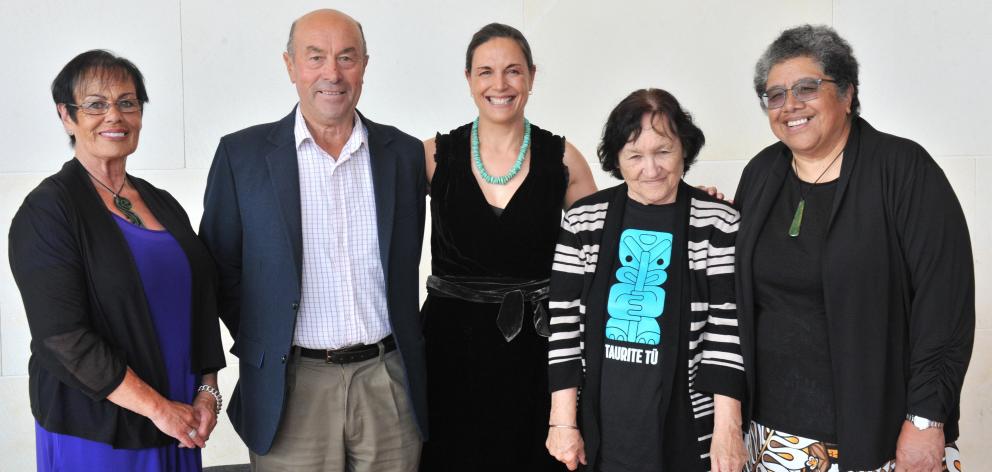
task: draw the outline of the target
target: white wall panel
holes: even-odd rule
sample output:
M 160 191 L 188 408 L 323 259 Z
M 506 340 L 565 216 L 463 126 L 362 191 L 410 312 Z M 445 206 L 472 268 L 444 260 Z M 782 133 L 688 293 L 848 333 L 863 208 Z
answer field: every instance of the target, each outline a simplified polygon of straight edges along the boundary
M 992 329 L 979 329 L 976 333 L 974 350 L 962 393 L 961 408 L 960 438 L 958 444 L 962 453 L 963 470 L 986 470 L 992 457 L 988 444 L 988 439 L 992 433 L 992 405 L 989 401 L 989 392 L 992 388 Z
M 976 210 L 976 180 L 975 175 L 977 162 L 975 158 L 936 158 L 935 160 L 941 168 L 951 185 L 960 203 L 968 223 L 971 224 L 977 219 Z
M 23 375 L 28 375 L 28 362 L 30 355 L 30 344 L 31 336 L 26 317 L 22 309 L 6 307 L 0 307 L 0 331 L 3 341 L 0 345 L 1 352 L 0 359 L 2 363 L 2 376 Z
M 705 160 L 699 159 L 691 168 L 685 178 L 686 183 L 696 186 L 701 185 L 714 186 L 729 199 L 733 198 L 739 181 L 740 175 L 748 161 L 744 160 Z
M 9 108 L 3 119 L 5 150 L 0 166 L 0 172 L 54 171 L 73 154 L 51 98 L 50 86 L 57 73 L 75 55 L 93 48 L 109 49 L 135 63 L 146 77 L 146 85 L 151 101 L 144 114 L 140 146 L 130 161 L 132 168 L 179 168 L 184 167 L 181 86 L 181 59 L 178 2 L 137 2 L 126 0 L 95 0 L 82 2 L 51 0 L 20 2 L 4 0 L 0 17 L 0 40 L 5 45 L 4 72 L 0 77 L 0 89 Z
M 464 51 L 473 33 L 486 23 L 500 21 L 520 27 L 522 22 L 521 2 L 498 1 L 472 2 L 435 0 L 415 2 L 363 1 L 322 2 L 312 1 L 294 3 L 292 9 L 278 3 L 256 2 L 247 7 L 242 1 L 225 0 L 206 2 L 183 2 L 183 41 L 185 58 L 187 155 L 192 167 L 208 167 L 220 136 L 250 125 L 278 120 L 290 112 L 297 100 L 295 89 L 288 78 L 282 57 L 291 21 L 311 9 L 333 6 L 346 12 L 362 23 L 370 55 L 359 109 L 374 121 L 395 125 L 420 138 L 433 136 L 438 130 L 446 131 L 471 120 L 476 115 L 464 78 Z
M 701 154 L 702 159 L 740 159 L 749 156 L 774 141 L 751 85 L 754 64 L 763 50 L 780 30 L 803 22 L 830 23 L 830 1 L 789 2 L 773 1 L 745 2 L 712 1 L 696 2 L 632 2 L 606 3 L 594 0 L 542 2 L 539 18 L 527 19 L 527 29 L 539 69 L 534 95 L 528 105 L 533 121 L 566 135 L 591 160 L 595 160 L 595 149 L 610 110 L 624 97 L 635 89 L 653 87 L 667 89 L 691 112 L 708 138 Z
M 986 78 L 992 75 L 992 3 L 969 0 L 952 0 L 937 2 L 922 0 L 869 2 L 854 0 L 836 0 L 834 27 L 851 42 L 861 66 L 861 98 L 863 115 L 879 129 L 916 140 L 935 155 L 992 155 L 992 142 L 988 139 L 992 127 L 982 111 L 992 108 L 992 94 L 987 92 Z

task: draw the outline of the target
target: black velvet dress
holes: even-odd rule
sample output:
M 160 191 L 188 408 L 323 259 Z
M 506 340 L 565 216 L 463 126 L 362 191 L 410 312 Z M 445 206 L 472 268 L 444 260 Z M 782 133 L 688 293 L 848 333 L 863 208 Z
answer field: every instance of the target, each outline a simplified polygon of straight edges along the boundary
M 479 303 L 429 294 L 423 308 L 427 355 L 430 440 L 424 444 L 421 472 L 502 470 L 507 471 L 561 471 L 566 469 L 545 451 L 550 400 L 547 384 L 547 338 L 539 336 L 532 320 L 533 306 L 525 304 L 522 330 L 509 343 L 496 325 L 500 303 Z M 549 278 L 560 226 L 567 176 L 563 161 L 564 139 L 532 125 L 530 171 L 500 216 L 490 207 L 472 172 L 469 124 L 437 137 L 435 159 L 437 166 L 431 183 L 432 247 L 432 274 L 439 277 L 480 276 L 512 280 Z

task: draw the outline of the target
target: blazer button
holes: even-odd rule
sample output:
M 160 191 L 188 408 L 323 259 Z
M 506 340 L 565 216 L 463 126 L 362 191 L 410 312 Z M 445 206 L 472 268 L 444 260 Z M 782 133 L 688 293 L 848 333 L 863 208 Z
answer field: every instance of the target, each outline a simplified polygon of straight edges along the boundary
M 294 301 L 291 305 L 292 310 L 297 311 L 299 307 L 299 303 L 295 302 Z
M 287 360 L 287 356 L 286 355 L 282 355 L 281 358 L 281 363 L 285 364 Z

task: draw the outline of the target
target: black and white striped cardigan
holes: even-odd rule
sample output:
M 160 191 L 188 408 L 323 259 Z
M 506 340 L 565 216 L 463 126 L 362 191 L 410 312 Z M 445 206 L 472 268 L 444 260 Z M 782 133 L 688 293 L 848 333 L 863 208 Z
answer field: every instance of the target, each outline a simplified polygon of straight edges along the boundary
M 688 377 L 694 427 L 685 427 L 689 431 L 695 431 L 698 438 L 698 451 L 686 451 L 697 455 L 707 465 L 714 410 L 712 394 L 716 393 L 740 399 L 745 393 L 745 378 L 739 344 L 734 285 L 734 244 L 740 218 L 739 213 L 728 204 L 682 182 L 680 191 L 688 200 L 687 256 L 689 276 L 686 281 L 691 305 L 688 338 L 684 332 L 680 339 L 688 341 Z M 577 202 L 565 215 L 555 255 L 550 290 L 549 388 L 553 391 L 576 387 L 580 389 L 579 421 L 585 441 L 587 457 L 595 459 L 599 432 L 589 425 L 596 423 L 599 391 L 599 379 L 587 378 L 588 374 L 596 375 L 602 362 L 603 319 L 588 319 L 586 306 L 596 278 L 600 248 L 617 247 L 627 195 L 627 185 L 621 185 L 598 192 Z M 600 277 L 612 277 L 612 262 L 604 261 Z M 586 325 L 591 326 L 597 335 L 591 336 Z M 606 300 L 605 292 L 598 297 Z

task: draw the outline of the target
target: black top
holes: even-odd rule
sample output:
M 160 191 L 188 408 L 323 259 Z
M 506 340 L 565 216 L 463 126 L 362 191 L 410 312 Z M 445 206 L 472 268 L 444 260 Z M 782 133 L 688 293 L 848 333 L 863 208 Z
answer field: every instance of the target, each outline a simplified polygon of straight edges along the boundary
M 683 272 L 687 270 L 682 251 L 674 250 L 674 245 L 685 245 L 684 223 L 675 204 L 661 205 L 644 205 L 628 198 L 613 268 L 607 305 L 601 386 L 601 447 L 599 467 L 600 472 L 662 471 L 665 460 L 662 444 L 684 438 L 695 440 L 691 435 L 682 434 L 668 439 L 663 431 L 666 420 L 666 406 L 670 400 L 680 403 L 679 409 L 689 411 L 688 388 L 672 389 L 662 379 L 671 378 L 673 370 L 682 365 L 684 357 L 679 355 L 679 343 L 669 346 L 673 334 L 678 332 L 681 318 Z
M 944 434 L 947 442 L 957 439 L 961 388 L 972 351 L 975 325 L 974 272 L 970 239 L 961 206 L 939 166 L 921 146 L 909 140 L 879 132 L 861 118 L 854 118 L 844 154 L 821 257 L 824 303 L 835 400 L 837 437 L 841 469 L 873 469 L 894 457 L 897 438 L 908 412 L 945 423 Z M 741 347 L 746 368 L 749 399 L 755 396 L 756 366 L 755 307 L 755 246 L 790 167 L 791 153 L 783 143 L 777 143 L 760 152 L 744 169 L 734 202 L 743 212 L 737 240 L 737 273 Z M 753 418 L 750 401 L 745 408 L 745 421 Z
M 566 469 L 545 450 L 550 396 L 547 392 L 547 341 L 535 327 L 534 303 L 523 303 L 522 318 L 512 315 L 514 303 L 508 301 L 505 312 L 501 303 L 486 303 L 446 297 L 430 290 L 422 309 L 428 370 L 428 412 L 432 438 L 423 445 L 420 470 L 433 472 L 506 470 L 536 472 L 560 472 Z M 507 205 L 498 213 L 486 200 L 472 170 L 469 124 L 436 137 L 435 170 L 430 187 L 432 274 L 440 278 L 491 282 L 505 287 L 549 278 L 566 189 L 563 163 L 564 139 L 532 125 L 529 170 L 520 185 Z M 510 319 L 521 320 L 521 331 L 508 342 L 497 323 Z M 547 309 L 546 300 L 538 306 Z
M 822 282 L 822 253 L 830 211 L 836 188 L 836 181 L 814 185 L 799 181 L 794 172 L 790 172 L 782 187 L 759 237 L 755 250 L 755 321 L 757 370 L 755 417 L 761 424 L 777 430 L 835 443 L 833 388 Z M 801 196 L 800 185 L 805 196 L 804 212 L 799 234 L 796 238 L 787 234 Z
M 113 445 L 117 448 L 147 448 L 176 442 L 159 431 L 149 419 L 113 404 L 105 398 L 122 383 L 127 368 L 164 396 L 168 391 L 165 368 L 141 280 L 123 234 L 100 199 L 81 164 L 73 158 L 56 174 L 47 178 L 28 195 L 12 221 L 9 238 L 10 266 L 22 297 L 32 337 L 29 379 L 32 413 L 40 425 L 48 431 L 80 437 Z M 217 316 L 215 271 L 212 259 L 193 231 L 185 212 L 172 196 L 131 175 L 127 176 L 150 210 L 177 241 L 189 260 L 192 280 L 191 369 L 198 374 L 213 372 L 225 366 Z
M 713 397 L 703 392 L 715 392 L 735 398 L 743 398 L 745 379 L 739 356 L 734 296 L 733 253 L 739 214 L 726 203 L 681 182 L 677 202 L 679 221 L 686 236 L 674 247 L 682 266 L 681 301 L 678 329 L 662 329 L 661 359 L 674 360 L 670 378 L 662 378 L 662 386 L 669 392 L 662 433 L 662 458 L 665 471 L 709 471 L 709 451 L 713 428 Z M 581 470 L 594 470 L 601 448 L 602 371 L 605 357 L 607 308 L 611 286 L 616 280 L 613 261 L 618 259 L 620 239 L 628 198 L 627 184 L 620 185 L 597 192 L 576 202 L 565 215 L 551 281 L 551 337 L 547 354 L 551 392 L 579 386 L 578 420 L 590 466 Z M 677 399 L 691 397 L 692 402 Z
M 473 175 L 470 147 L 471 124 L 466 124 L 445 135 L 438 134 L 436 141 L 436 168 L 430 187 L 432 274 L 439 276 L 468 275 L 505 276 L 519 278 L 542 279 L 550 276 L 553 253 L 557 238 L 567 180 L 563 163 L 564 139 L 532 124 L 529 172 L 510 200 L 498 215 L 492 209 Z

